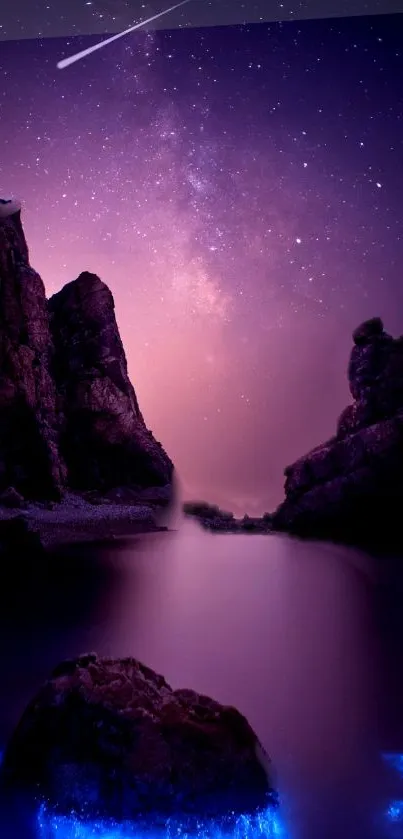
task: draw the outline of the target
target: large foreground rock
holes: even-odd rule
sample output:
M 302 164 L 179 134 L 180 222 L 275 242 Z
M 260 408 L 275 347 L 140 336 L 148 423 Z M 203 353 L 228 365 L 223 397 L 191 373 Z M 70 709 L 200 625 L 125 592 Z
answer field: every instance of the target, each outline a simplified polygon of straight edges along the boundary
M 3 782 L 8 789 L 32 790 L 65 812 L 75 811 L 120 818 L 179 815 L 212 817 L 254 812 L 276 801 L 269 774 L 269 760 L 247 720 L 236 710 L 190 690 L 172 690 L 164 678 L 132 658 L 112 660 L 90 654 L 60 665 L 27 708 L 6 751 L 3 766 Z
M 348 371 L 350 390 L 354 400 L 343 412 L 339 420 L 335 437 L 319 446 L 286 469 L 285 498 L 273 517 L 273 528 L 305 536 L 333 539 L 372 546 L 403 544 L 403 530 L 401 520 L 403 497 L 403 338 L 394 339 L 384 331 L 382 322 L 378 317 L 362 324 L 353 334 L 354 345 L 350 359 Z

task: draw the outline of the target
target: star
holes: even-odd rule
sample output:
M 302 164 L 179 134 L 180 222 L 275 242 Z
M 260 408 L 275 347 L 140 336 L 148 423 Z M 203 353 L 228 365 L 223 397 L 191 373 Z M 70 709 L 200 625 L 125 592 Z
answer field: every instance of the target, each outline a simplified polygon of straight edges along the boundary
M 0 171 L 4 193 L 20 198 L 32 263 L 40 273 L 50 295 L 85 269 L 98 273 L 111 288 L 130 373 L 146 420 L 169 451 L 180 474 L 189 474 L 192 486 L 231 487 L 242 498 L 245 488 L 269 510 L 282 498 L 284 465 L 332 433 L 331 422 L 345 406 L 345 359 L 354 326 L 380 311 L 391 332 L 403 332 L 401 197 L 403 187 L 399 163 L 403 148 L 401 101 L 402 52 L 398 42 L 400 17 L 378 16 L 374 19 L 300 21 L 218 28 L 214 27 L 134 31 L 59 72 L 57 61 L 94 45 L 96 38 L 29 40 L 2 42 L 0 114 L 3 138 Z M 81 5 L 87 16 L 108 14 L 95 1 Z M 284 3 L 284 14 L 299 11 Z

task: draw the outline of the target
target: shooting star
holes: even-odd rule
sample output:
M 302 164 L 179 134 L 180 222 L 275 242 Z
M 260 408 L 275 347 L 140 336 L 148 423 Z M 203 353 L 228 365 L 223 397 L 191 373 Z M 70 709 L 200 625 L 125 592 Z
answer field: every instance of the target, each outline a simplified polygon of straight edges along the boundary
M 180 7 L 190 2 L 192 0 L 182 0 L 182 1 L 167 9 L 135 25 L 88 48 L 60 61 L 56 64 L 58 69 L 64 69 L 82 59 L 88 56 L 94 52 L 110 44 L 116 40 L 141 28 L 148 24 L 153 22 Z

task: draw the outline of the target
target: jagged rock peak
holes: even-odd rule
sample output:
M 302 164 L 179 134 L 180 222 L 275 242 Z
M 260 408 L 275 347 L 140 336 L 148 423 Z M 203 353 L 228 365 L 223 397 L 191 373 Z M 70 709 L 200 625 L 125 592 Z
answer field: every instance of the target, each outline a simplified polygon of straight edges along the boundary
M 6 262 L 8 267 L 15 261 L 29 263 L 29 254 L 26 240 L 21 221 L 21 204 L 17 201 L 13 199 L 0 199 L 0 259 L 2 263 Z
M 21 211 L 21 203 L 17 200 L 12 198 L 8 199 L 0 198 L 0 218 L 4 218 L 9 217 L 15 215 Z
M 106 293 L 111 299 L 112 306 L 114 307 L 113 295 L 108 287 L 100 278 L 97 274 L 87 271 L 83 271 L 77 278 L 64 285 L 62 289 L 51 297 L 49 301 L 49 305 L 50 309 L 54 308 L 58 305 L 58 301 L 73 298 L 78 302 L 84 304 L 87 297 L 99 293 Z
M 384 332 L 384 328 L 382 320 L 378 317 L 375 317 L 365 321 L 356 328 L 353 333 L 353 340 L 356 345 L 364 344 L 370 341 L 374 338 L 381 336 Z

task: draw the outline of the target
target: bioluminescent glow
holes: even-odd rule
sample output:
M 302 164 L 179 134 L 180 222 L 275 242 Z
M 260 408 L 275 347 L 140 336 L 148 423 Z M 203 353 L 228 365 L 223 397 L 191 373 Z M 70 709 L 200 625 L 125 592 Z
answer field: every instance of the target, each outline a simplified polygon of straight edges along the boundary
M 134 823 L 130 822 L 119 823 L 110 821 L 80 819 L 73 816 L 64 816 L 56 814 L 43 805 L 38 813 L 38 839 L 135 839 L 151 839 L 158 834 L 161 839 L 184 839 L 191 836 L 196 839 L 289 839 L 289 836 L 280 818 L 277 810 L 270 808 L 252 816 L 240 815 L 230 827 L 217 824 L 199 822 L 196 828 L 188 829 L 180 819 L 171 819 L 166 822 L 164 828 L 140 827 Z
M 391 822 L 395 823 L 399 823 L 403 822 L 403 800 L 398 800 L 392 802 L 388 808 L 386 815 L 387 819 Z
M 392 768 L 403 778 L 403 753 L 384 753 L 382 756 L 384 761 Z
M 385 816 L 387 822 L 391 825 L 403 825 L 403 799 L 395 799 L 397 800 L 392 800 L 386 811 Z M 383 753 L 382 757 L 385 763 L 399 775 L 403 779 L 403 753 Z M 399 837 L 401 834 L 399 831 Z

